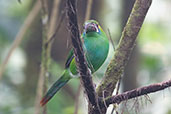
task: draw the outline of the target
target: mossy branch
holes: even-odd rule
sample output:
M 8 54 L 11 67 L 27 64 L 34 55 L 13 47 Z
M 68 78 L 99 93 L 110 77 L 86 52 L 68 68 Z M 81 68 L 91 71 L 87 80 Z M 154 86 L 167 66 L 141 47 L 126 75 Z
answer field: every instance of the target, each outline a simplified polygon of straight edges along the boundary
M 107 70 L 103 79 L 97 89 L 98 94 L 100 97 L 103 96 L 103 92 L 106 97 L 112 95 L 113 91 L 115 88 L 116 84 L 123 73 L 124 71 L 124 69 L 128 61 L 132 51 L 134 47 L 136 38 L 143 23 L 144 19 L 151 4 L 152 0 L 136 0 L 136 1 L 133 8 L 126 25 L 122 33 L 120 41 L 116 50 L 113 58 L 108 66 Z
M 48 76 L 47 76 L 49 68 L 50 62 L 51 58 L 50 60 L 50 54 L 51 44 L 50 42 L 47 46 L 46 43 L 48 40 L 48 27 L 49 21 L 48 16 L 49 18 L 48 13 L 49 15 L 48 8 L 48 1 L 46 0 L 40 0 L 41 4 L 41 13 L 42 19 L 41 17 L 42 23 L 42 45 L 41 66 L 39 76 L 37 88 L 36 98 L 35 105 L 35 114 L 44 114 L 48 113 L 46 111 L 46 106 L 43 107 L 41 111 L 40 102 L 40 101 L 43 95 L 46 91 L 47 87 L 47 81 Z
M 144 95 L 145 95 L 155 92 L 166 89 L 167 88 L 171 87 L 171 80 L 170 80 L 163 82 L 154 84 L 147 86 L 146 86 L 139 88 L 128 91 L 121 94 L 110 97 L 105 100 L 106 105 L 109 106 L 109 105 L 114 103 L 118 103 L 118 104 L 123 101 L 134 98 Z
M 125 67 L 128 61 L 132 51 L 134 47 L 136 38 L 142 25 L 148 10 L 151 5 L 152 1 L 153 0 L 136 0 L 126 25 L 122 33 L 121 38 L 117 47 L 113 58 L 108 66 L 107 70 L 103 79 L 100 84 L 97 88 L 97 92 L 99 97 L 107 97 L 111 96 L 115 88 L 116 84 L 121 76 L 123 75 Z M 105 108 L 103 108 L 102 110 L 104 114 L 105 113 L 107 109 Z

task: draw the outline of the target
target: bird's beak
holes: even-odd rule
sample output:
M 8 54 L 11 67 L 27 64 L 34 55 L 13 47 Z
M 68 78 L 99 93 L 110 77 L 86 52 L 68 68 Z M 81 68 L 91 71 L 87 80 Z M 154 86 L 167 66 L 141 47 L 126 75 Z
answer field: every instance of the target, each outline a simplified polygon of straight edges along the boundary
M 97 29 L 96 25 L 90 23 L 86 25 L 85 24 L 85 29 L 86 33 L 91 32 L 98 32 L 98 27 Z

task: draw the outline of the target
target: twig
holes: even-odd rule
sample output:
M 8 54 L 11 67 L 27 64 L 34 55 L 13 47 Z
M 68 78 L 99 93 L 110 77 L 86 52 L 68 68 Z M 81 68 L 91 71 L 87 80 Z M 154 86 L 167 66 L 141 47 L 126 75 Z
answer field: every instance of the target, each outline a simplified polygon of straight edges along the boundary
M 114 52 L 115 50 L 115 46 L 111 36 L 110 30 L 108 28 L 107 31 L 108 29 L 109 39 L 112 45 Z
M 97 114 L 101 114 L 100 113 L 98 106 L 97 100 L 97 96 L 94 89 L 93 84 L 92 78 L 89 70 L 87 66 L 87 63 L 83 52 L 82 43 L 80 39 L 80 36 L 77 21 L 77 11 L 75 5 L 76 4 L 75 0 L 67 0 L 67 14 L 69 22 L 69 27 L 68 27 L 70 31 L 72 43 L 74 50 L 75 58 L 76 62 L 81 78 L 81 82 L 85 90 L 85 92 L 88 98 L 88 101 L 92 106 Z
M 90 19 L 91 11 L 93 1 L 92 0 L 88 0 L 87 2 L 87 6 L 85 18 L 85 21 Z M 79 98 L 81 91 L 81 87 L 82 89 L 81 85 L 80 83 L 77 91 L 77 96 L 75 102 L 75 113 L 73 114 L 77 114 L 78 112 L 78 108 L 79 104 L 78 106 L 79 102 Z
M 117 103 L 119 104 L 120 103 L 123 101 L 134 98 L 144 95 L 145 95 L 159 91 L 163 90 L 167 88 L 171 87 L 171 80 L 170 80 L 163 82 L 154 84 L 147 86 L 146 86 L 139 88 L 128 91 L 121 94 L 110 97 L 106 99 L 106 103 L 109 107 L 110 104 Z
M 50 35 L 51 37 L 54 32 L 55 32 L 57 20 L 58 18 L 59 9 L 58 11 L 61 0 L 54 0 L 53 7 L 50 20 L 49 25 L 48 37 L 48 41 L 50 39 Z
M 53 35 L 49 37 L 47 43 L 46 41 L 46 45 L 47 47 L 48 43 L 50 43 L 56 36 L 59 30 L 64 19 L 64 15 L 65 16 L 63 11 L 61 18 L 60 16 L 60 18 L 57 26 L 55 31 Z
M 122 76 L 121 76 L 118 82 L 116 93 L 117 96 L 119 93 L 120 86 L 121 82 Z
M 116 95 L 120 94 L 119 93 L 120 86 L 122 77 L 122 75 L 119 80 L 116 88 L 117 90 L 116 91 Z M 115 110 L 116 114 L 118 114 L 118 113 L 115 109 L 116 109 L 116 105 L 118 104 L 113 104 L 113 108 L 111 112 L 111 114 L 113 114 L 114 110 Z
M 34 21 L 40 10 L 40 4 L 39 0 L 38 0 L 33 7 L 26 19 L 20 29 L 16 36 L 14 41 L 7 55 L 0 68 L 0 80 L 6 67 L 11 56 L 14 51 L 20 44 L 22 40 L 23 39 L 26 32 L 32 23 Z
M 85 21 L 90 19 L 92 6 L 93 0 L 87 0 L 87 5 L 86 10 Z

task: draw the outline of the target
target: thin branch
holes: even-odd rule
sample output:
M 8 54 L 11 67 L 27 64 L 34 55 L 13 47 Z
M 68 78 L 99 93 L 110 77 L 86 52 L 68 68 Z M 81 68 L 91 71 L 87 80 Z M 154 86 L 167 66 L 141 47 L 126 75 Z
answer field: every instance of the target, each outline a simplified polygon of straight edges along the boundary
M 94 107 L 96 113 L 99 114 L 101 114 L 100 113 L 97 102 L 97 96 L 95 92 L 95 88 L 93 87 L 93 83 L 91 75 L 89 70 L 87 66 L 87 64 L 84 53 L 83 52 L 82 43 L 80 37 L 77 21 L 77 12 L 75 4 L 76 4 L 75 0 L 67 0 L 67 14 L 69 22 L 69 27 L 68 27 L 70 31 L 72 43 L 74 50 L 75 58 L 77 66 L 78 67 L 81 78 L 81 82 L 85 90 L 85 92 L 88 98 L 88 103 L 89 101 L 93 108 Z
M 88 0 L 87 3 L 86 13 L 85 17 L 85 21 L 90 19 L 91 11 L 93 1 L 92 0 Z M 78 106 L 79 102 L 79 98 L 81 91 L 81 87 L 82 89 L 81 85 L 80 83 L 77 91 L 77 96 L 75 102 L 75 110 L 74 114 L 77 114 L 78 112 L 78 108 L 79 104 Z
M 144 95 L 145 95 L 159 91 L 163 90 L 167 88 L 171 87 L 171 80 L 170 80 L 163 82 L 154 84 L 147 86 L 146 86 L 139 88 L 128 91 L 121 94 L 110 97 L 106 99 L 106 103 L 109 107 L 110 104 L 117 103 L 119 104 L 120 103 L 123 101 L 134 98 Z
M 93 0 L 87 0 L 87 4 L 86 11 L 85 21 L 90 19 L 92 6 Z
M 20 29 L 16 36 L 14 41 L 10 49 L 9 50 L 9 51 L 5 59 L 1 65 L 0 70 L 0 80 L 6 67 L 11 56 L 15 49 L 19 46 L 21 42 L 24 37 L 25 34 L 32 23 L 32 21 L 33 23 L 40 10 L 40 6 L 41 8 L 40 4 L 39 0 L 38 0 L 33 7 L 26 19 Z
M 114 95 L 118 95 L 119 93 L 120 86 L 121 82 L 122 76 L 121 76 L 118 82 L 116 89 L 116 94 Z M 115 110 L 116 114 L 118 114 L 118 112 L 114 109 L 116 109 L 116 105 L 118 104 L 113 104 L 113 108 L 111 112 L 111 114 L 113 114 Z
M 48 4 L 47 0 L 40 0 L 42 9 L 41 8 L 42 19 L 41 17 L 42 21 L 42 26 L 43 24 L 42 33 L 42 52 L 41 65 L 39 77 L 38 82 L 36 94 L 35 105 L 35 114 L 43 114 L 41 113 L 45 114 L 47 113 L 46 110 L 46 106 L 43 107 L 41 111 L 40 101 L 43 95 L 43 93 L 45 93 L 47 88 L 47 84 L 48 72 L 50 61 L 50 44 L 46 46 L 46 43 L 48 39 L 48 20 L 49 22 L 48 15 L 49 13 L 48 8 Z
M 57 26 L 55 30 L 55 31 L 52 36 L 49 37 L 47 43 L 46 41 L 46 45 L 49 45 L 47 44 L 53 41 L 53 40 L 56 36 L 59 30 L 64 19 L 64 15 L 65 16 L 63 11 L 61 18 L 60 16 L 60 18 Z
M 120 41 L 116 50 L 114 56 L 112 60 L 108 66 L 107 70 L 104 77 L 97 90 L 99 96 L 102 96 L 103 91 L 105 91 L 105 96 L 111 96 L 116 85 L 116 84 L 123 73 L 124 71 L 124 69 L 128 61 L 135 43 L 136 38 L 143 23 L 144 19 L 151 4 L 152 0 L 136 0 L 130 16 L 126 25 L 122 33 Z
M 107 28 L 109 36 L 109 41 L 111 42 L 114 52 L 115 50 L 115 46 L 111 36 L 110 30 L 108 29 Z
M 49 24 L 48 38 L 48 41 L 52 35 L 53 34 L 54 34 L 56 28 L 57 18 L 58 20 L 59 7 L 61 0 L 54 0 L 52 14 L 51 12 L 51 16 Z

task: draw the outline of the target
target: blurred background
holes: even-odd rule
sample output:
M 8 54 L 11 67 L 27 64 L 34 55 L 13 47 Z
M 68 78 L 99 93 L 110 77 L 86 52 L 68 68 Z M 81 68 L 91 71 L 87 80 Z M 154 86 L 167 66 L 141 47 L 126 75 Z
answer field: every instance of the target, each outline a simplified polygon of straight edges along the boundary
M 150 8 L 140 32 L 133 52 L 122 79 L 121 88 L 121 92 L 150 84 L 168 80 L 171 79 L 171 17 L 170 13 L 171 9 L 171 0 L 153 0 L 152 6 Z M 26 31 L 20 45 L 13 52 L 3 73 L 0 77 L 0 114 L 34 114 L 34 109 L 36 92 L 41 60 L 42 32 L 41 15 L 37 14 L 34 20 Z M 21 0 L 21 4 L 16 0 L 0 0 L 0 6 L 2 10 L 0 10 L 0 65 L 3 63 L 20 29 L 29 14 L 35 4 L 35 0 Z M 116 47 L 129 14 L 135 0 L 93 0 L 93 1 L 90 19 L 94 19 L 98 21 L 106 33 L 109 29 L 113 40 Z M 142 97 L 124 102 L 117 109 L 120 113 L 129 114 L 171 114 L 171 91 L 168 89 Z M 63 21 L 54 41 L 51 52 L 51 55 L 54 62 L 50 66 L 49 87 L 60 75 L 63 71 L 68 52 L 71 48 L 69 33 L 67 29 L 67 20 L 65 17 Z M 62 88 L 48 104 L 48 114 L 73 114 L 75 109 L 75 100 L 78 96 L 77 91 L 79 84 L 79 79 L 73 79 L 63 88 Z M 80 30 L 82 31 L 82 25 L 84 21 L 86 9 L 87 0 L 78 0 L 78 17 Z M 81 94 L 79 98 L 79 114 L 83 114 L 86 113 L 87 107 L 85 95 Z M 57 13 L 59 15 L 55 25 L 58 25 L 59 19 L 65 9 L 65 0 L 61 0 Z M 98 73 L 95 74 L 95 78 L 96 82 L 100 81 L 98 75 L 102 76 L 105 71 L 104 69 L 100 69 Z M 49 11 L 52 11 L 54 0 L 49 0 Z M 110 58 L 112 57 L 113 53 L 111 53 Z M 107 111 L 110 113 L 111 109 Z

